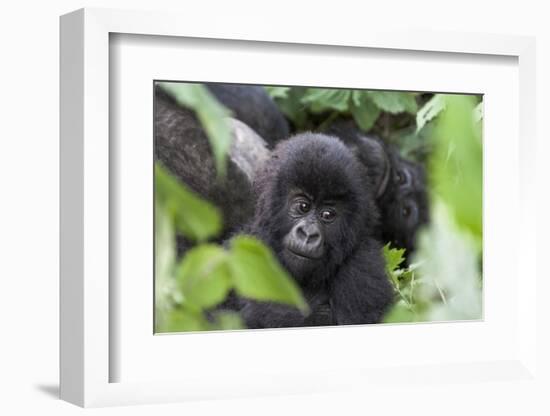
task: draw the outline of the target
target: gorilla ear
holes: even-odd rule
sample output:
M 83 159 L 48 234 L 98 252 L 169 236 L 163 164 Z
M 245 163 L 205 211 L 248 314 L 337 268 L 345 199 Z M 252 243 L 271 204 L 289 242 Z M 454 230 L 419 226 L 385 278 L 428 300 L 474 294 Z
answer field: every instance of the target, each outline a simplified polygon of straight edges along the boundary
M 386 150 L 383 145 L 378 139 L 371 137 L 361 136 L 361 141 L 362 139 L 364 149 L 363 150 L 368 156 L 369 161 L 368 166 L 372 168 L 369 174 L 373 181 L 375 193 L 375 197 L 378 198 L 385 192 L 389 182 L 391 170 L 391 165 Z

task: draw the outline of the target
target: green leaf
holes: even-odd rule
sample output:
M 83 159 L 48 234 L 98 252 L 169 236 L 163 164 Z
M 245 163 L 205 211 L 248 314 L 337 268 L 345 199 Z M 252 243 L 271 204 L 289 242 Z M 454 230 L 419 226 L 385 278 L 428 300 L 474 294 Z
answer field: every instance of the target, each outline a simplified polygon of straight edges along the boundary
M 295 306 L 304 312 L 308 310 L 307 304 L 303 298 L 300 289 L 294 280 L 283 268 L 272 254 L 270 249 L 256 239 L 248 236 L 238 236 L 231 241 L 231 264 L 233 284 L 237 292 L 242 296 L 262 301 L 274 301 Z
M 162 205 L 174 222 L 177 230 L 190 239 L 197 241 L 202 241 L 216 236 L 220 233 L 222 226 L 221 216 L 217 208 L 208 202 L 203 200 L 192 192 L 183 184 L 165 170 L 160 164 L 155 163 L 155 196 Z
M 416 259 L 422 259 L 418 267 L 418 272 L 422 277 L 423 283 L 416 291 L 415 297 L 430 303 L 430 307 L 425 311 L 425 320 L 480 319 L 482 314 L 482 296 L 480 284 L 479 249 L 472 234 L 458 228 L 452 217 L 447 205 L 437 200 L 433 206 L 430 225 L 421 231 L 418 240 L 418 247 L 414 255 Z
M 476 104 L 475 97 L 463 95 L 446 95 L 446 109 L 440 115 L 437 125 L 434 143 L 435 147 L 431 160 L 430 171 L 432 184 L 439 195 L 451 209 L 458 225 L 470 231 L 481 243 L 482 233 L 482 199 L 483 161 L 481 135 L 481 123 L 474 123 L 473 112 Z
M 234 312 L 224 311 L 214 313 L 213 321 L 215 322 L 212 325 L 212 329 L 225 330 L 230 330 L 245 329 L 246 327 L 241 317 L 238 313 Z
M 415 114 L 418 109 L 414 94 L 410 93 L 390 91 L 364 91 L 381 110 L 394 114 L 405 112 Z
M 176 255 L 175 248 L 175 234 L 172 223 L 167 213 L 159 203 L 155 200 L 155 327 L 159 327 L 165 319 L 167 314 L 177 301 L 175 286 L 174 275 Z
M 308 128 L 308 119 L 306 111 L 306 106 L 302 104 L 301 100 L 307 89 L 303 87 L 289 87 L 285 90 L 285 95 L 283 95 L 279 89 L 279 93 L 272 95 L 279 108 L 288 119 L 291 120 L 295 127 L 300 130 Z M 280 88 L 287 88 L 287 87 L 279 87 Z
M 230 113 L 225 107 L 221 105 L 211 93 L 201 84 L 173 82 L 163 82 L 158 84 L 167 92 L 172 95 L 179 104 L 194 110 L 206 133 L 211 146 L 215 161 L 217 174 L 221 177 L 225 176 L 226 170 L 226 157 L 231 145 L 232 138 L 231 131 L 226 118 Z
M 383 253 L 386 263 L 386 269 L 389 274 L 393 273 L 405 259 L 404 254 L 406 249 L 401 249 L 391 248 L 388 242 L 383 248 Z
M 392 323 L 413 322 L 418 321 L 417 317 L 413 310 L 406 302 L 401 300 L 402 301 L 397 302 L 384 317 L 383 322 L 386 323 Z
M 215 245 L 200 245 L 188 251 L 179 266 L 176 275 L 178 286 L 183 294 L 185 303 L 201 309 L 206 309 L 211 308 L 222 302 L 229 292 L 231 281 L 230 270 L 228 264 L 228 255 L 222 247 Z
M 416 115 L 416 132 L 420 131 L 427 123 L 437 116 L 445 107 L 445 100 L 443 95 L 439 94 L 435 94 L 418 112 Z
M 477 106 L 474 109 L 474 113 L 473 117 L 475 122 L 481 122 L 483 119 L 483 102 L 479 102 Z
M 302 103 L 308 105 L 310 109 L 313 113 L 318 113 L 330 110 L 335 110 L 340 112 L 344 112 L 348 111 L 349 103 L 351 96 L 351 91 L 349 90 L 318 88 L 308 88 L 301 100 Z
M 211 325 L 204 317 L 201 313 L 193 312 L 187 309 L 174 309 L 169 312 L 168 316 L 164 323 L 156 330 L 161 333 L 164 332 L 175 332 L 198 331 L 202 331 L 211 329 Z
M 282 98 L 282 99 L 287 98 L 288 94 L 291 89 L 291 87 L 276 86 L 266 86 L 265 89 L 266 91 L 273 99 Z
M 380 114 L 380 110 L 368 96 L 362 91 L 353 91 L 351 103 L 350 110 L 357 124 L 363 131 L 368 132 L 373 126 Z

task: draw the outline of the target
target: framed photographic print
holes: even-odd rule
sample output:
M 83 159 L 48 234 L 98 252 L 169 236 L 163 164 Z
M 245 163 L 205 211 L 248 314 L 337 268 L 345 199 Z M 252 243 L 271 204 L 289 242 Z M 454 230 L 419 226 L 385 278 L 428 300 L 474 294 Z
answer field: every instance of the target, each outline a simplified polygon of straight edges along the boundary
M 61 17 L 61 397 L 82 406 L 95 406 L 354 389 L 366 386 L 372 390 L 388 383 L 471 382 L 532 379 L 534 369 L 535 329 L 535 265 L 523 242 L 534 239 L 535 219 L 527 213 L 534 202 L 528 177 L 533 171 L 531 111 L 534 105 L 534 41 L 529 38 L 487 35 L 400 33 L 370 29 L 357 38 L 345 32 L 327 39 L 325 33 L 250 27 L 245 37 L 222 25 L 210 28 L 171 14 L 85 9 Z

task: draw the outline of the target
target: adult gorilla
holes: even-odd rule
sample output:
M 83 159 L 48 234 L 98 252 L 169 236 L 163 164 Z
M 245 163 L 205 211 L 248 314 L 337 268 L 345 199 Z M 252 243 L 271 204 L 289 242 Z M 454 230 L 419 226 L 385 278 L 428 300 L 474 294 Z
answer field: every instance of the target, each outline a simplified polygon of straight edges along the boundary
M 370 188 L 363 183 L 364 169 L 349 149 L 337 138 L 319 134 L 304 133 L 282 142 L 273 151 L 271 157 L 257 175 L 254 187 L 259 197 L 253 221 L 246 231 L 267 243 L 301 288 L 311 310 L 309 316 L 303 316 L 298 309 L 278 303 L 256 301 L 245 299 L 241 301 L 241 313 L 248 327 L 255 328 L 376 323 L 380 321 L 393 296 L 392 289 L 386 276 L 381 246 L 372 236 L 378 215 Z
M 407 256 L 414 251 L 416 235 L 419 228 L 428 222 L 429 212 L 425 172 L 421 165 L 407 160 L 401 157 L 396 149 L 387 145 L 377 138 L 365 135 L 351 120 L 339 120 L 331 125 L 326 131 L 340 138 L 356 155 L 367 169 L 366 182 L 375 189 L 376 201 L 381 216 L 377 236 L 385 242 L 391 242 L 394 247 L 405 248 Z

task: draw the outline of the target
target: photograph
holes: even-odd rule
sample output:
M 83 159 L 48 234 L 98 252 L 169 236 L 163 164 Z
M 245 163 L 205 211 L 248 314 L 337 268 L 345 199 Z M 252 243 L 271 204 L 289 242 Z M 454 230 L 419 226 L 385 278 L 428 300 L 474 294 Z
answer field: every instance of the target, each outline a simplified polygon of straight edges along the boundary
M 424 91 L 403 91 L 333 88 L 321 86 L 264 85 L 157 80 L 153 81 L 154 216 L 154 333 L 161 333 L 380 324 L 483 320 L 483 95 Z

